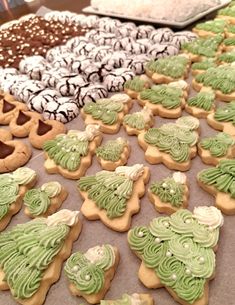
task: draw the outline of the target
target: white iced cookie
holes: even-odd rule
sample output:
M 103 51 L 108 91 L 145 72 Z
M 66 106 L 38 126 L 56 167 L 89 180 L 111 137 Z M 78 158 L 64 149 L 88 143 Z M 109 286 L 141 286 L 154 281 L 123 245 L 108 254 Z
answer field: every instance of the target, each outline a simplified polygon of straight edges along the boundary
M 224 219 L 220 210 L 213 206 L 207 207 L 209 206 L 202 206 L 198 207 L 195 207 L 193 212 L 195 220 L 196 218 L 200 224 L 204 224 L 208 226 L 213 229 L 215 229 L 222 226 L 224 222 Z

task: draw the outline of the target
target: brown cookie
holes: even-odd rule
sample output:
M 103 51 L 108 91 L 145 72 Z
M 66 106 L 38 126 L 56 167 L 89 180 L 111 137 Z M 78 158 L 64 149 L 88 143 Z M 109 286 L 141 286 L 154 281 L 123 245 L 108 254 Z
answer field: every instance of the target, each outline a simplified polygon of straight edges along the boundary
M 24 143 L 20 141 L 17 141 L 13 140 L 11 141 L 5 141 L 7 142 L 0 141 L 0 173 L 10 172 L 26 164 L 30 158 L 32 153 L 30 147 Z
M 25 104 L 15 101 L 10 101 L 3 99 L 1 100 L 0 101 L 0 125 L 8 125 L 11 121 L 15 115 L 19 110 L 26 111 L 28 110 L 27 106 Z
M 29 136 L 29 140 L 33 147 L 37 148 L 38 149 L 42 149 L 45 142 L 54 138 L 58 135 L 64 133 L 65 133 L 66 129 L 65 125 L 62 123 L 58 121 L 54 120 L 48 120 L 42 121 L 40 118 L 37 123 L 33 125 L 30 131 Z
M 29 111 L 25 111 L 19 110 L 19 112 L 15 114 L 9 125 L 10 130 L 12 134 L 16 137 L 27 137 L 29 134 L 34 125 L 38 124 L 38 120 L 42 120 L 42 116 L 38 113 Z
M 12 136 L 11 132 L 5 129 L 1 128 L 0 131 L 0 141 L 4 141 L 3 142 L 12 140 Z

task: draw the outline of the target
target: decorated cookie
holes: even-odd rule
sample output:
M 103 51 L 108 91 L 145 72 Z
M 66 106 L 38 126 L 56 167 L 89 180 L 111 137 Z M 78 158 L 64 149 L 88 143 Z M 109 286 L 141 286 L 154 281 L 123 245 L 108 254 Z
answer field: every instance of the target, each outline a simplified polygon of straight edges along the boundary
M 220 63 L 220 64 L 233 63 L 235 60 L 235 48 L 233 51 L 222 53 L 219 57 L 218 55 L 218 59 Z
M 116 168 L 114 172 L 108 171 L 101 171 L 92 176 L 82 177 L 78 182 L 78 188 L 81 195 L 84 200 L 81 210 L 84 216 L 90 220 L 99 219 L 108 227 L 116 231 L 123 232 L 128 230 L 131 224 L 131 216 L 140 210 L 139 198 L 143 196 L 145 192 L 145 184 L 148 182 L 150 174 L 149 168 L 145 167 L 141 164 L 137 164 L 132 166 L 121 166 Z
M 102 169 L 111 171 L 116 169 L 119 166 L 125 165 L 130 155 L 131 147 L 126 139 L 120 137 L 116 139 L 108 141 L 104 144 L 100 146 L 96 149 L 96 154 L 98 161 L 101 165 Z
M 192 75 L 196 75 L 204 72 L 210 68 L 212 68 L 216 67 L 216 63 L 214 58 L 208 58 L 210 59 L 201 60 L 203 61 L 193 63 L 191 67 Z
M 222 65 L 224 66 L 219 66 L 215 68 L 211 68 L 204 72 L 196 76 L 192 83 L 193 87 L 196 91 L 200 91 L 203 88 L 208 88 L 208 87 L 214 90 L 215 90 L 217 98 L 223 101 L 229 102 L 235 99 L 235 83 L 234 79 L 235 67 L 231 65 Z
M 105 86 L 104 86 L 100 84 L 90 84 L 90 85 L 83 87 L 77 88 L 77 90 L 75 92 L 75 99 L 80 107 L 82 107 L 88 102 L 96 102 L 96 100 L 103 99 L 108 97 L 108 92 Z
M 150 128 L 146 133 L 142 133 L 138 136 L 138 140 L 139 144 L 145 152 L 145 159 L 151 164 L 157 164 L 162 163 L 170 169 L 182 171 L 186 171 L 190 169 L 191 165 L 191 160 L 196 156 L 197 150 L 196 146 L 198 139 L 198 134 L 199 124 L 199 120 L 193 117 L 189 116 L 183 116 L 176 121 L 176 123 L 170 123 L 164 124 L 159 128 Z
M 141 111 L 135 112 L 130 114 L 126 114 L 123 119 L 123 125 L 128 135 L 138 135 L 142 132 L 143 132 L 147 130 L 154 125 L 154 120 L 152 110 L 145 106 Z
M 59 173 L 66 178 L 73 179 L 77 179 L 85 174 L 86 171 L 91 164 L 93 154 L 94 155 L 96 148 L 101 144 L 102 138 L 98 125 L 87 125 L 85 131 L 71 130 L 66 134 L 62 134 L 57 136 L 52 140 L 46 141 L 43 147 L 45 152 L 45 156 L 46 160 L 44 165 L 46 170 L 49 174 Z
M 229 24 L 226 26 L 225 33 L 226 38 L 233 37 L 235 37 L 235 25 L 233 24 Z
M 215 107 L 214 103 L 215 99 L 215 94 L 212 90 L 208 89 L 210 90 L 205 90 L 200 92 L 195 96 L 189 98 L 185 106 L 185 110 L 190 114 L 198 118 L 207 118 L 208 115 L 214 112 Z
M 36 182 L 36 174 L 32 169 L 26 168 L 19 168 L 13 172 L 9 174 L 0 174 L 0 191 L 1 195 L 0 204 L 0 231 L 4 230 L 10 221 L 13 215 L 17 213 L 21 209 L 24 195 L 29 189 L 33 187 Z
M 30 158 L 32 153 L 31 149 L 28 145 L 21 141 L 9 140 L 11 141 L 2 141 L 0 138 L 0 173 L 4 173 L 13 171 L 22 166 L 26 164 Z
M 122 304 L 129 305 L 137 304 L 140 305 L 154 305 L 154 301 L 150 294 L 141 294 L 135 293 L 131 295 L 127 294 L 124 294 L 121 299 L 113 300 L 101 300 L 100 305 L 124 305 Z
M 6 129 L 1 128 L 0 131 L 0 141 L 4 141 L 3 142 L 12 140 L 12 134 Z
M 114 134 L 118 132 L 120 128 L 122 120 L 124 116 L 132 106 L 132 102 L 128 95 L 124 94 L 117 94 L 110 98 L 97 100 L 96 103 L 92 102 L 87 102 L 81 111 L 81 113 L 86 125 L 89 124 L 99 124 L 102 132 L 110 134 Z
M 8 101 L 4 99 L 1 99 L 0 102 L 0 125 L 8 125 L 19 110 L 26 111 L 28 110 L 27 106 L 25 104 L 11 100 L 12 101 Z
M 227 105 L 222 107 L 218 107 L 215 112 L 209 115 L 208 114 L 207 120 L 208 124 L 213 128 L 217 130 L 222 131 L 232 136 L 235 136 L 235 101 L 233 101 L 228 104 Z
M 162 85 L 156 85 L 151 87 L 151 89 L 146 89 L 140 92 L 138 96 L 138 101 L 140 105 L 148 107 L 154 115 L 158 115 L 162 117 L 171 118 L 177 118 L 181 116 L 182 110 L 185 106 L 184 91 L 180 88 L 175 85 L 172 86 L 164 84 Z
M 54 138 L 58 135 L 65 132 L 66 128 L 64 124 L 55 120 L 47 120 L 43 121 L 39 119 L 37 123 L 33 125 L 30 131 L 29 136 L 29 140 L 33 147 L 37 148 L 38 149 L 42 149 L 45 142 Z
M 31 218 L 40 217 L 46 217 L 52 214 L 58 210 L 67 197 L 68 194 L 64 187 L 59 183 L 55 181 L 51 181 L 43 184 L 40 188 L 28 190 L 23 199 L 25 207 L 25 214 Z
M 25 111 L 19 110 L 19 112 L 15 114 L 9 125 L 10 130 L 13 136 L 14 135 L 16 137 L 27 137 L 32 129 L 33 129 L 34 125 L 37 124 L 40 119 L 42 119 L 42 116 L 36 112 Z
M 73 243 L 79 236 L 81 229 L 81 220 L 78 220 L 78 211 L 62 210 L 46 218 L 38 218 L 23 224 L 19 224 L 6 232 L 0 234 L 0 290 L 9 290 L 16 301 L 21 304 L 32 304 L 43 305 L 48 291 L 51 285 L 59 279 L 63 262 L 69 257 L 72 249 Z
M 144 90 L 150 87 L 150 82 L 147 77 L 145 79 L 144 75 L 139 77 L 134 77 L 133 80 L 130 80 L 125 83 L 124 88 L 125 93 L 127 93 L 131 98 L 136 99 L 139 93 Z
M 221 159 L 233 159 L 235 156 L 235 141 L 231 135 L 222 132 L 215 135 L 217 136 L 205 138 L 200 141 L 198 145 L 198 153 L 202 160 L 205 164 L 213 165 L 217 165 Z
M 148 227 L 144 226 L 135 227 L 128 232 L 128 242 L 131 249 L 141 260 L 141 265 L 138 274 L 140 281 L 148 288 L 156 289 L 157 288 L 165 287 L 175 300 L 183 305 L 193 304 L 194 305 L 207 305 L 209 296 L 209 281 L 214 278 L 215 270 L 215 252 L 218 244 L 220 227 L 223 225 L 223 217 L 220 211 L 214 207 L 201 206 L 194 208 L 193 213 L 183 208 L 170 216 L 154 218 L 150 223 Z
M 224 50 L 222 51 L 228 52 L 233 51 L 235 47 L 235 37 L 229 37 L 225 39 L 224 39 L 222 44 L 221 47 Z
M 226 21 L 227 21 L 232 24 L 235 24 L 235 6 L 227 6 L 224 8 L 219 10 L 218 13 L 218 18 L 220 18 Z
M 188 204 L 189 193 L 189 189 L 187 183 L 187 179 L 186 175 L 180 172 L 174 172 L 172 177 L 168 177 L 160 181 L 153 182 L 150 186 L 148 193 L 149 200 L 152 202 L 156 210 L 160 213 L 164 213 L 170 215 L 178 210 L 182 208 L 187 208 Z
M 215 203 L 216 207 L 220 209 L 224 214 L 229 215 L 235 215 L 235 187 L 234 189 L 235 181 L 234 169 L 235 167 L 235 160 L 224 159 L 220 161 L 216 167 L 211 168 L 203 170 L 199 172 L 197 177 L 199 185 L 207 192 L 211 194 L 215 197 Z
M 191 61 L 194 62 L 198 62 L 204 60 L 208 58 L 212 58 L 220 54 L 221 53 L 219 49 L 219 47 L 223 39 L 223 35 L 216 35 L 216 36 L 208 38 L 199 38 L 191 42 L 190 42 L 183 44 L 181 48 L 183 52 L 190 56 Z
M 124 87 L 125 82 L 129 80 L 134 78 L 134 74 L 130 69 L 124 68 L 118 68 L 109 73 L 108 75 L 104 77 L 104 84 L 107 88 L 108 91 L 115 92 L 121 91 L 125 88 Z
M 115 274 L 119 261 L 119 252 L 117 248 L 107 244 L 100 246 L 96 246 L 89 249 L 86 253 L 77 252 L 71 255 L 67 261 L 64 270 L 69 282 L 69 289 L 73 295 L 78 296 L 82 296 L 87 302 L 91 304 L 95 304 L 99 303 L 101 299 L 103 299 L 105 295 L 111 286 L 111 282 Z
M 172 82 L 176 80 L 183 79 L 187 77 L 190 63 L 188 57 L 179 55 L 180 56 L 172 56 L 165 58 L 160 59 L 156 61 L 151 61 L 147 63 L 145 67 L 146 73 L 149 77 L 151 77 L 154 82 L 159 84 Z
M 208 37 L 218 35 L 216 34 L 224 35 L 224 31 L 227 24 L 228 23 L 224 20 L 220 19 L 213 19 L 215 20 L 210 20 L 202 23 L 198 23 L 193 29 L 193 32 L 197 34 L 198 36 L 203 37 Z

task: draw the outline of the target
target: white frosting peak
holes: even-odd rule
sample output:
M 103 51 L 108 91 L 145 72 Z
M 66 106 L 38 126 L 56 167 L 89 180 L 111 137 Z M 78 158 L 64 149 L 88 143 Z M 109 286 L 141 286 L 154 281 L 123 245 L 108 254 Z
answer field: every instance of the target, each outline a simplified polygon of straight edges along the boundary
M 117 140 L 119 143 L 127 145 L 129 144 L 128 140 L 124 138 L 120 137 L 118 137 Z
M 143 117 L 145 122 L 147 123 L 151 121 L 153 114 L 151 110 L 150 108 L 149 110 L 149 108 L 145 106 L 140 112 Z
M 132 166 L 120 166 L 116 168 L 115 173 L 120 174 L 118 175 L 123 175 L 134 181 L 136 181 L 139 177 L 143 175 L 144 171 L 144 165 L 142 164 L 136 164 Z
M 73 226 L 78 220 L 79 211 L 72 211 L 67 209 L 63 209 L 50 216 L 46 219 L 46 224 L 49 226 L 55 226 L 61 224 L 65 224 L 69 226 Z
M 195 207 L 193 212 L 195 220 L 196 218 L 200 224 L 203 224 L 215 229 L 222 226 L 224 222 L 224 219 L 220 210 L 213 206 L 207 207 L 209 206 L 202 206 L 198 207 Z
M 174 172 L 173 175 L 173 179 L 174 179 L 176 183 L 185 184 L 187 179 L 186 175 L 184 173 L 177 171 L 179 172 Z
M 116 94 L 110 97 L 110 100 L 118 102 L 122 102 L 123 104 L 127 103 L 130 99 L 130 98 L 127 94 L 123 93 L 119 93 L 121 94 Z
M 74 134 L 77 138 L 78 140 L 83 141 L 91 141 L 95 138 L 94 137 L 100 134 L 99 127 L 100 129 L 100 126 L 96 124 L 89 124 L 88 126 L 87 124 L 85 131 L 79 131 L 71 130 L 67 133 L 70 134 Z
M 103 258 L 104 252 L 104 246 L 96 246 L 94 247 L 89 249 L 84 255 L 91 263 L 95 263 L 99 261 Z
M 147 305 L 147 302 L 146 301 L 141 299 L 140 295 L 136 293 L 135 293 L 130 296 L 131 300 L 131 305 Z
M 182 80 L 178 80 L 180 81 L 176 81 L 168 84 L 170 85 L 168 86 L 179 88 L 183 90 L 187 89 L 188 85 L 186 81 Z

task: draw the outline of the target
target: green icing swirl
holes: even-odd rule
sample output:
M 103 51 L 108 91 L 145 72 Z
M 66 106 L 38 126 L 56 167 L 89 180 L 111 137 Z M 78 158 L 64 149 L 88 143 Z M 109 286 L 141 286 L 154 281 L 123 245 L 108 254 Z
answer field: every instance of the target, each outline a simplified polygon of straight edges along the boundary
M 136 92 L 139 92 L 145 89 L 145 84 L 146 82 L 139 77 L 137 76 L 135 77 L 131 80 L 129 80 L 125 83 L 124 88 L 132 90 Z
M 214 119 L 221 122 L 231 122 L 234 126 L 235 124 L 235 101 L 230 102 L 230 103 L 223 107 L 218 107 L 215 112 L 214 117 Z
M 214 33 L 219 34 L 223 33 L 226 25 L 226 21 L 221 19 L 213 19 L 215 20 L 211 20 L 201 23 L 200 23 L 196 25 L 196 29 L 200 30 L 209 31 Z
M 11 204 L 15 202 L 19 195 L 19 186 L 14 180 L 12 177 L 13 176 L 9 174 L 7 175 L 0 175 L 0 220 L 7 214 L 10 208 Z
M 144 138 L 145 142 L 151 145 L 156 146 L 159 150 L 168 154 L 172 157 L 171 158 L 177 162 L 181 163 L 189 160 L 190 147 L 196 144 L 198 137 L 197 132 L 193 131 L 188 128 L 180 126 L 176 124 L 170 123 L 162 125 L 160 128 L 151 128 L 145 133 Z
M 96 156 L 108 161 L 116 162 L 120 159 L 125 147 L 126 147 L 127 143 L 125 140 L 126 139 L 115 139 L 117 140 L 112 140 L 108 141 L 103 145 L 97 148 L 96 151 Z
M 45 191 L 41 191 L 40 189 L 32 189 L 28 191 L 27 192 L 24 197 L 24 202 L 25 206 L 27 206 L 30 212 L 33 216 L 38 216 L 44 214 L 48 209 L 50 205 L 50 199 L 48 195 Z
M 187 58 L 183 56 L 170 56 L 168 57 L 159 59 L 156 61 L 150 61 L 150 62 L 146 64 L 145 68 L 150 71 L 153 72 L 164 75 L 169 76 L 176 79 L 182 77 L 184 74 L 187 66 L 189 62 Z
M 130 296 L 127 294 L 123 294 L 122 298 L 117 300 L 111 300 L 113 301 L 107 300 L 102 300 L 100 301 L 100 305 L 132 305 L 131 296 Z
M 210 87 L 215 90 L 219 90 L 223 93 L 225 94 L 229 94 L 235 90 L 235 68 L 230 66 L 217 66 L 219 67 L 209 69 L 203 73 L 200 74 L 195 77 L 196 81 L 203 84 L 204 86 L 209 87 Z
M 185 50 L 193 54 L 199 55 L 207 57 L 215 57 L 217 51 L 220 44 L 223 40 L 223 36 L 221 35 L 215 35 L 217 36 L 206 38 L 199 38 L 191 42 L 186 43 L 181 46 L 182 50 Z
M 162 202 L 166 203 L 170 203 L 172 206 L 177 207 L 181 207 L 183 203 L 184 189 L 184 185 L 181 184 L 176 182 L 173 178 L 166 178 L 159 182 L 154 182 L 150 187 L 150 191 L 154 194 L 158 196 Z
M 218 133 L 215 137 L 211 137 L 203 139 L 200 143 L 201 147 L 206 150 L 209 150 L 211 155 L 215 157 L 225 157 L 230 147 L 235 144 L 235 142 L 231 136 L 225 133 Z
M 138 130 L 142 130 L 145 129 L 146 125 L 143 114 L 140 112 L 135 112 L 137 113 L 128 114 L 124 116 L 123 122 L 127 125 Z
M 198 174 L 198 179 L 203 183 L 207 185 L 215 187 L 219 192 L 223 192 L 229 194 L 231 198 L 235 198 L 235 160 L 221 160 L 217 167 L 206 169 L 202 171 Z
M 225 46 L 234 46 L 235 44 L 235 37 L 231 37 L 224 39 L 223 43 L 224 43 Z
M 156 218 L 151 221 L 149 228 L 145 227 L 135 227 L 129 231 L 128 240 L 130 247 L 143 261 L 146 267 L 153 269 L 163 284 L 172 289 L 182 299 L 191 304 L 197 300 L 203 295 L 205 282 L 213 275 L 215 268 L 215 255 L 212 248 L 217 244 L 219 236 L 219 229 L 210 230 L 208 226 L 201 224 L 195 219 L 190 211 L 186 210 L 180 210 L 170 216 Z
M 227 25 L 227 31 L 230 33 L 235 33 L 235 25 Z
M 68 278 L 76 287 L 78 289 L 82 292 L 89 295 L 99 293 L 103 289 L 105 281 L 105 271 L 109 269 L 114 265 L 115 259 L 115 254 L 112 246 L 108 245 L 103 245 L 105 246 L 92 248 L 96 251 L 95 255 L 99 255 L 97 256 L 94 261 L 89 260 L 88 256 L 79 252 L 72 254 L 67 261 L 64 269 L 66 274 Z M 95 248 L 99 248 L 97 252 Z M 99 251 L 103 251 L 100 255 Z
M 4 281 L 7 282 L 15 298 L 20 299 L 28 299 L 36 293 L 40 287 L 41 281 L 47 268 L 51 264 L 55 257 L 61 249 L 69 232 L 69 227 L 63 224 L 49 227 L 46 223 L 46 219 L 42 218 L 39 218 L 23 224 L 16 225 L 13 229 L 0 234 L 0 267 L 3 271 L 5 275 Z
M 230 52 L 222 53 L 218 58 L 220 61 L 228 63 L 231 63 L 235 61 L 235 51 Z
M 86 140 L 83 141 L 79 140 L 76 134 L 68 134 L 64 135 L 61 135 L 52 140 L 46 141 L 43 147 L 44 151 L 48 154 L 49 158 L 53 160 L 56 164 L 67 170 L 71 171 L 75 171 L 80 167 L 81 158 L 87 155 L 88 153 L 89 142 Z
M 200 62 L 197 62 L 193 63 L 191 67 L 193 71 L 194 70 L 206 70 L 213 67 L 216 67 L 216 64 L 214 59 L 207 59 Z
M 229 7 L 231 6 L 227 7 L 226 7 L 220 10 L 219 10 L 218 14 L 221 15 L 226 16 L 235 17 L 235 6 Z
M 83 177 L 78 181 L 78 186 L 80 190 L 88 193 L 88 198 L 92 200 L 96 204 L 99 209 L 103 209 L 107 212 L 107 217 L 111 219 L 115 218 L 120 217 L 125 213 L 126 209 L 127 203 L 131 196 L 133 191 L 134 182 L 130 179 L 122 175 L 119 175 L 114 172 L 104 171 L 100 171 L 96 175 Z
M 16 183 L 18 183 L 20 185 L 26 185 L 33 181 L 36 177 L 36 172 L 33 170 L 29 168 L 25 167 L 22 167 L 17 169 L 13 172 L 12 173 L 12 177 Z
M 101 120 L 104 124 L 111 125 L 115 124 L 117 122 L 118 118 L 118 113 L 122 111 L 123 109 L 123 103 L 121 102 L 114 101 L 107 99 L 100 99 L 102 100 L 97 100 L 96 103 L 90 102 L 86 103 L 83 109 L 85 113 L 90 115 L 96 120 Z
M 188 103 L 189 106 L 200 108 L 206 111 L 210 111 L 211 110 L 214 103 L 215 97 L 215 96 L 214 92 L 210 91 L 201 91 L 203 92 L 199 92 L 196 96 L 190 98 L 187 103 Z
M 150 89 L 147 89 L 143 90 L 140 94 L 140 98 L 143 100 L 148 100 L 150 103 L 155 104 L 160 104 L 165 108 L 170 109 L 174 109 L 180 106 L 183 93 L 181 89 L 179 88 L 174 88 L 167 85 L 160 85 L 158 86 L 154 86 Z

